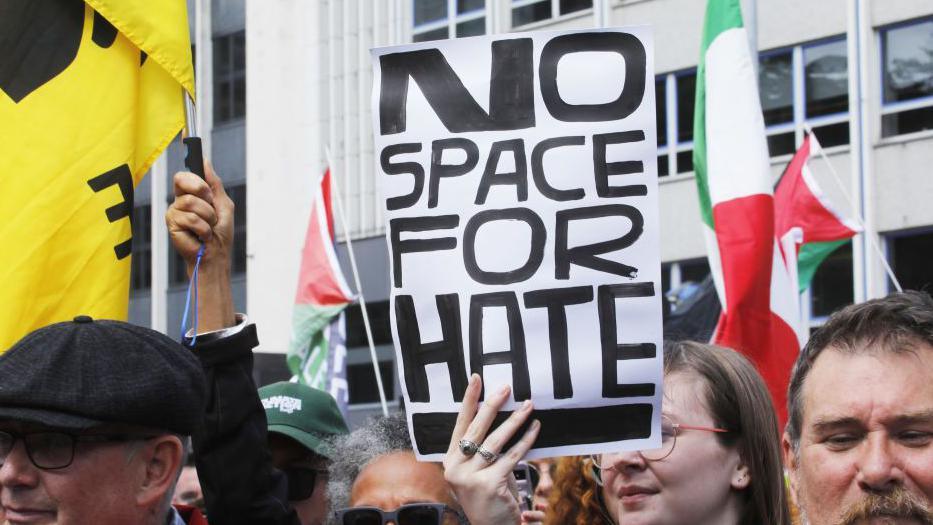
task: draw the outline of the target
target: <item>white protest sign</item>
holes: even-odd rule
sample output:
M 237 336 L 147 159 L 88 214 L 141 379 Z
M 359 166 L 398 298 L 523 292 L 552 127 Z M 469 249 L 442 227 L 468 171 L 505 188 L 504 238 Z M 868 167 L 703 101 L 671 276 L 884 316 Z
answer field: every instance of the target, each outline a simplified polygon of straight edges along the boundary
M 376 167 L 386 205 L 387 233 L 391 263 L 391 320 L 400 378 L 414 447 L 420 459 L 440 460 L 446 451 L 470 372 L 482 375 L 487 393 L 511 383 L 513 396 L 495 423 L 505 419 L 525 399 L 532 399 L 542 428 L 529 458 L 660 447 L 661 357 L 662 327 L 652 32 L 648 27 L 488 36 L 375 49 L 373 106 Z

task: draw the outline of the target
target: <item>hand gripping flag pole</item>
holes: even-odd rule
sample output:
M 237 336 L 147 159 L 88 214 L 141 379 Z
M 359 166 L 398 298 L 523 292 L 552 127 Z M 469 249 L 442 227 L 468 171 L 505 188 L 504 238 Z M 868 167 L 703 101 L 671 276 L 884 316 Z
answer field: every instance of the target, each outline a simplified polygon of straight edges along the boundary
M 191 96 L 183 90 L 183 96 L 185 104 L 185 113 L 186 119 L 184 143 L 186 147 L 186 155 L 184 162 L 186 168 L 200 177 L 205 181 L 204 164 L 201 139 L 199 136 L 197 128 L 196 110 Z
M 186 91 L 182 90 L 185 106 L 185 137 L 183 141 L 186 147 L 186 155 L 184 162 L 187 169 L 206 181 L 201 139 L 198 135 L 196 113 L 194 102 L 191 97 Z M 194 296 L 194 306 L 191 331 L 192 335 L 189 345 L 193 347 L 197 338 L 198 304 L 198 271 L 205 249 L 203 240 L 196 256 L 196 260 L 186 294 L 186 300 L 181 323 L 180 340 L 184 345 L 186 341 L 185 337 L 188 321 L 192 291 Z

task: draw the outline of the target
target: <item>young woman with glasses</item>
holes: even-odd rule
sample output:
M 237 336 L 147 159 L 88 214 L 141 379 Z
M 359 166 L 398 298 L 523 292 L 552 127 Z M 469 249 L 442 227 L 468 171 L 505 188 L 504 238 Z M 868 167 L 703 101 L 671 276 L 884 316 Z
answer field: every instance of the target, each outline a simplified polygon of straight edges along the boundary
M 779 448 L 779 431 L 772 403 L 763 380 L 748 360 L 730 349 L 690 342 L 669 344 L 665 349 L 665 379 L 662 422 L 662 447 L 658 450 L 593 456 L 591 469 L 606 511 L 618 524 L 696 524 L 786 525 L 789 520 Z
M 664 389 L 661 449 L 640 452 L 610 453 L 584 458 L 581 473 L 589 478 L 581 482 L 586 488 L 577 497 L 592 504 L 587 506 L 559 501 L 569 495 L 562 493 L 562 480 L 557 480 L 548 520 L 551 524 L 683 525 L 786 525 L 790 523 L 780 454 L 778 425 L 772 403 L 762 378 L 746 358 L 729 349 L 692 342 L 666 344 L 664 359 Z M 508 420 L 489 436 L 505 428 L 505 441 L 515 432 Z M 455 491 L 463 490 L 458 477 L 451 481 Z M 494 500 L 505 505 L 505 497 Z M 448 458 L 462 452 L 448 452 Z

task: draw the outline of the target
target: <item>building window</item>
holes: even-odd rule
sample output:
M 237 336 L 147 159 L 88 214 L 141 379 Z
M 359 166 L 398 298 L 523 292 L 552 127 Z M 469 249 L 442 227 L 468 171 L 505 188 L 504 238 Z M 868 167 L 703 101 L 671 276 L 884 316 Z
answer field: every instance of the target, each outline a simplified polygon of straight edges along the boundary
M 152 266 L 151 261 L 151 206 L 147 204 L 134 207 L 132 214 L 132 250 L 130 282 L 132 291 L 151 289 Z
M 219 124 L 245 117 L 245 30 L 234 33 L 213 38 L 213 95 L 214 123 Z
M 888 239 L 888 255 L 894 272 L 903 289 L 922 290 L 933 294 L 933 265 L 929 264 L 933 256 L 933 231 L 925 231 L 927 232 L 893 236 Z M 894 290 L 893 284 L 889 282 L 889 289 Z
M 485 0 L 413 0 L 413 42 L 419 42 L 452 38 L 484 35 L 486 31 Z
M 663 292 L 669 299 L 675 305 L 693 294 L 710 273 L 709 265 L 707 258 L 700 258 L 662 264 L 662 286 Z
M 349 405 L 359 404 L 378 403 L 380 399 L 377 384 L 375 380 L 361 308 L 358 303 L 348 306 L 345 312 L 345 323 L 346 345 L 348 349 L 347 377 L 349 394 Z M 394 377 L 395 379 L 394 362 L 383 351 L 390 350 L 393 343 L 390 324 L 389 301 L 367 302 L 367 311 L 378 356 L 380 373 L 386 399 L 391 402 L 395 397 Z
M 693 171 L 692 147 L 695 104 L 696 70 L 692 70 L 666 74 L 656 77 L 655 87 L 656 91 L 656 108 L 658 147 L 658 176 L 666 176 L 673 173 L 687 173 Z
M 782 49 L 764 52 L 759 55 L 759 88 L 770 156 L 789 155 L 796 150 L 798 137 L 802 137 L 804 124 L 810 125 L 822 146 L 827 147 L 849 144 L 847 51 L 845 38 L 833 38 L 828 40 Z
M 234 237 L 232 247 L 232 255 L 231 268 L 232 274 L 244 274 L 246 270 L 246 243 L 247 235 L 246 212 L 246 185 L 241 183 L 235 186 L 227 187 L 226 192 L 235 205 L 234 218 Z M 175 250 L 171 250 L 169 261 L 169 280 L 172 285 L 183 285 L 188 283 L 188 277 L 185 263 L 181 256 Z
M 851 241 L 833 250 L 831 254 L 824 259 L 814 274 L 809 287 L 810 315 L 811 324 L 821 324 L 830 315 L 837 310 L 852 303 L 854 299 L 852 245 Z
M 390 322 L 389 301 L 367 303 L 367 311 L 375 345 L 392 345 L 392 340 Z M 346 307 L 346 344 L 348 348 L 361 347 L 368 347 L 368 343 L 361 308 L 358 303 Z
M 380 402 L 378 387 L 375 377 L 372 362 L 368 362 L 347 365 L 348 404 L 352 405 L 376 403 Z M 379 361 L 379 369 L 386 401 L 392 401 L 394 397 L 394 361 Z
M 823 147 L 849 144 L 848 105 L 848 81 L 846 43 L 842 37 L 814 43 L 762 53 L 759 58 L 759 90 L 770 156 L 778 156 L 793 153 L 796 149 L 798 136 L 802 138 L 805 124 L 810 125 Z M 655 84 L 657 110 L 658 156 L 658 176 L 693 172 L 693 132 L 695 105 L 696 69 L 657 76 Z
M 234 236 L 232 248 L 232 253 L 231 270 L 233 274 L 243 274 L 246 272 L 247 258 L 246 253 L 247 239 L 246 202 L 247 192 L 245 183 L 227 188 L 228 194 L 235 204 L 234 219 Z
M 515 28 L 529 24 L 592 8 L 594 0 L 512 0 L 511 17 L 511 26 Z
M 933 129 L 933 18 L 927 20 L 894 26 L 881 30 L 881 48 L 883 73 L 882 90 L 882 137 L 886 137 Z

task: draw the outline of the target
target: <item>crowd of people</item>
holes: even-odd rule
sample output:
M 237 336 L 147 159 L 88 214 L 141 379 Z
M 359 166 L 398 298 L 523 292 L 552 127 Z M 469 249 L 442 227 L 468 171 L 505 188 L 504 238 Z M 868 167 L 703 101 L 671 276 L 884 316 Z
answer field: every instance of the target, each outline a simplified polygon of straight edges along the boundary
M 511 394 L 508 386 L 484 385 L 478 375 L 471 376 L 443 464 L 417 461 L 403 416 L 377 418 L 350 433 L 332 397 L 299 384 L 279 383 L 257 389 L 252 376 L 252 350 L 258 343 L 255 326 L 234 310 L 228 277 L 234 206 L 209 165 L 205 181 L 188 172 L 174 178 L 175 200 L 165 217 L 173 246 L 192 269 L 202 244 L 197 332 L 180 344 L 150 329 L 83 316 L 34 331 L 0 356 L 0 511 L 7 524 L 167 524 L 414 525 L 468 524 L 669 525 L 780 525 L 933 524 L 933 298 L 922 292 L 903 292 L 843 308 L 812 335 L 793 367 L 788 393 L 788 424 L 782 430 L 764 382 L 752 363 L 734 350 L 696 342 L 668 343 L 665 347 L 660 449 L 523 461 L 541 429 L 529 400 L 496 427 L 492 421 Z M 516 468 L 531 474 L 522 487 L 515 478 Z

